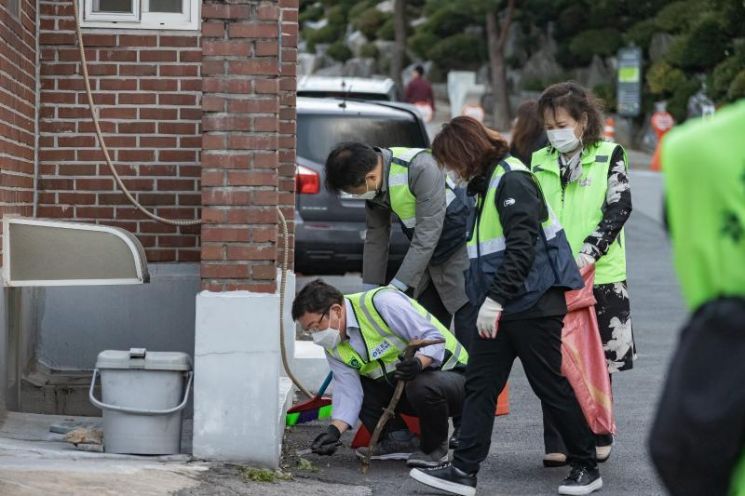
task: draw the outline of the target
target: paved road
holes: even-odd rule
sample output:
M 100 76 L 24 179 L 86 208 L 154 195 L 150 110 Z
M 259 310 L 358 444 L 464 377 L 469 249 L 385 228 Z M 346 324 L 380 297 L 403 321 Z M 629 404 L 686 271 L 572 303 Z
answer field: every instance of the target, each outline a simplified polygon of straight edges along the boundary
M 641 172 L 632 174 L 635 210 L 627 230 L 629 258 L 629 282 L 635 333 L 639 355 L 634 369 L 617 375 L 614 381 L 617 411 L 618 436 L 611 460 L 601 468 L 606 487 L 601 494 L 646 496 L 664 494 L 655 477 L 646 453 L 645 441 L 667 364 L 685 315 L 670 261 L 669 246 L 661 226 L 659 211 L 661 201 L 659 176 Z M 541 463 L 542 451 L 541 418 L 539 402 L 531 392 L 518 361 L 511 377 L 511 415 L 496 419 L 490 455 L 479 474 L 479 495 L 555 495 L 557 484 L 565 474 L 565 469 L 543 469 Z M 344 448 L 333 458 L 310 457 L 314 462 L 323 464 L 319 473 L 312 475 L 313 479 L 369 487 L 374 495 L 437 494 L 409 479 L 404 466 L 393 462 L 374 465 L 366 477 L 359 474 L 359 466 L 349 449 Z M 291 431 L 287 439 L 290 448 L 303 446 L 320 430 L 320 426 L 302 426 Z M 360 284 L 359 275 L 328 278 L 346 292 L 357 290 Z M 305 280 L 301 277 L 297 284 L 302 285 Z

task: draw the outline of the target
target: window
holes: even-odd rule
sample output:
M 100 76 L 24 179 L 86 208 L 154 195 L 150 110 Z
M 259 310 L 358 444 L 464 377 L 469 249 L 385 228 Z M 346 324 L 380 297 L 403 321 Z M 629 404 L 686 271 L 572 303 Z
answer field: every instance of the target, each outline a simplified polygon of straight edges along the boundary
M 410 119 L 370 116 L 349 117 L 337 114 L 318 115 L 299 113 L 297 120 L 297 155 L 303 158 L 320 164 L 324 163 L 330 150 L 338 143 L 349 141 L 360 141 L 374 146 L 385 147 L 398 146 L 418 148 L 428 146 L 426 136 L 416 121 Z
M 99 27 L 133 29 L 190 30 L 199 30 L 200 6 L 199 0 L 79 0 L 81 4 L 81 27 Z

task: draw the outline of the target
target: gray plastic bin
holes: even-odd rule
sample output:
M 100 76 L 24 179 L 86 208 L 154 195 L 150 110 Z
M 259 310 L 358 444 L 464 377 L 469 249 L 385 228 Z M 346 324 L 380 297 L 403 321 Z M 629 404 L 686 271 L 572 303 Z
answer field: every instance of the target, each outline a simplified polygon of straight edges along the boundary
M 187 403 L 193 377 L 191 359 L 187 354 L 175 352 L 149 352 L 143 348 L 134 348 L 127 351 L 108 350 L 101 352 L 98 356 L 89 392 L 89 398 L 92 404 L 103 411 L 104 451 L 112 453 L 141 454 L 159 455 L 180 453 L 182 411 Z M 93 393 L 99 373 L 101 377 L 102 402 L 98 400 Z

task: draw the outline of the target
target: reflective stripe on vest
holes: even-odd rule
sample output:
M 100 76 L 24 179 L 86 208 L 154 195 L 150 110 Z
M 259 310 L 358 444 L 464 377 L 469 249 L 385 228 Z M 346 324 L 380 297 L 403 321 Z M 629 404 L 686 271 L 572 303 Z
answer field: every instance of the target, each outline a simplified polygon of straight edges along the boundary
M 587 237 L 593 233 L 602 220 L 608 185 L 608 174 L 613 153 L 618 144 L 603 141 L 581 152 L 582 174 L 580 178 L 562 187 L 559 163 L 559 153 L 551 147 L 546 147 L 534 153 L 532 157 L 533 171 L 541 186 L 547 202 L 556 214 L 560 223 L 563 227 L 574 255 L 579 254 Z M 595 284 L 604 284 L 626 280 L 625 234 L 622 229 L 615 242 L 609 247 L 608 252 L 597 261 L 596 266 Z M 624 151 L 624 161 L 628 162 Z
M 367 351 L 367 359 L 361 357 L 347 341 L 334 348 L 325 352 L 345 364 L 357 370 L 361 375 L 374 379 L 378 379 L 395 370 L 395 364 L 399 361 L 398 357 L 405 351 L 406 342 L 395 334 L 378 312 L 374 304 L 374 296 L 381 291 L 397 291 L 403 302 L 407 302 L 421 315 L 434 325 L 445 339 L 445 362 L 441 365 L 441 370 L 450 370 L 460 363 L 466 365 L 468 358 L 468 354 L 452 333 L 415 301 L 394 289 L 386 287 L 346 296 L 350 303 L 357 319 L 362 337 Z
M 388 184 L 391 208 L 406 228 L 412 229 L 416 228 L 416 199 L 409 187 L 409 163 L 420 153 L 430 151 L 426 149 L 394 147 L 389 149 L 393 153 L 388 175 Z M 446 176 L 446 207 L 450 205 L 455 198 L 453 191 L 455 185 L 451 179 Z
M 482 209 L 478 225 L 474 226 L 474 232 L 467 244 L 469 258 L 473 259 L 505 251 L 506 243 L 497 209 L 490 206 L 495 206 L 497 189 L 504 174 L 511 171 L 521 171 L 530 173 L 529 169 L 518 159 L 514 157 L 507 157 L 495 168 L 486 193 L 479 201 L 491 208 Z M 543 231 L 547 240 L 554 239 L 562 227 L 549 207 L 549 217 L 542 225 Z

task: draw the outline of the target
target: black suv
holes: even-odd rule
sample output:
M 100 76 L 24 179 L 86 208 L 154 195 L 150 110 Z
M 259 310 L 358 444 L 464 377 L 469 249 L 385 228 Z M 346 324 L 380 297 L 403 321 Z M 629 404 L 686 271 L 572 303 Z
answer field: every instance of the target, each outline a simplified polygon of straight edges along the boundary
M 381 147 L 395 146 L 425 148 L 429 146 L 429 138 L 423 122 L 415 111 L 395 103 L 311 98 L 297 98 L 297 135 L 295 271 L 304 274 L 338 274 L 361 271 L 363 247 L 366 231 L 364 201 L 350 198 L 346 195 L 337 196 L 325 191 L 323 165 L 329 152 L 336 144 L 348 141 L 358 141 Z M 410 244 L 399 227 L 398 220 L 394 218 L 392 222 L 389 270 L 395 270 L 402 260 Z

